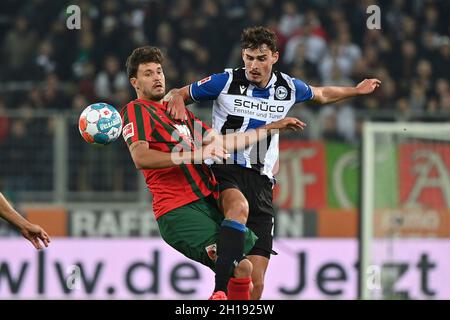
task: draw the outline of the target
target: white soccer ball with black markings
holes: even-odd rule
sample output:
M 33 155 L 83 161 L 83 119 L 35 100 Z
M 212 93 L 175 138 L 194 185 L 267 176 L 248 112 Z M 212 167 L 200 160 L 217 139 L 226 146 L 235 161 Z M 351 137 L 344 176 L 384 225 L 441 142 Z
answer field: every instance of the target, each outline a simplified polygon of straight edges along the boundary
M 87 106 L 79 117 L 79 131 L 85 141 L 92 144 L 97 144 L 106 145 L 116 140 L 120 136 L 122 129 L 122 125 L 123 125 L 121 117 L 118 111 L 112 106 L 106 103 L 97 103 Z

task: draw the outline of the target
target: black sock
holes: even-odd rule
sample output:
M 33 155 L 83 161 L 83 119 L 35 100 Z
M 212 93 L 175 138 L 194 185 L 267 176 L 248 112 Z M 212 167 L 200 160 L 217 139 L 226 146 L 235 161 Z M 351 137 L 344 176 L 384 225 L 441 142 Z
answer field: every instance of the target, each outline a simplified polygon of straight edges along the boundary
M 244 254 L 244 245 L 246 226 L 234 220 L 223 220 L 219 233 L 219 237 L 217 247 L 217 253 L 218 257 L 216 263 L 215 287 L 214 291 L 222 291 L 227 292 L 227 285 L 235 267 L 242 258 Z

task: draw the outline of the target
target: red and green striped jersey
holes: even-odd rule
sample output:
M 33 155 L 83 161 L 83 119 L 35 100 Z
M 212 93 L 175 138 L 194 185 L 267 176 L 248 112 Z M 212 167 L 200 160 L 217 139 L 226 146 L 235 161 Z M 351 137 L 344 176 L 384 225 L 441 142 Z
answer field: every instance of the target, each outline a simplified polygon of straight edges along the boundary
M 122 134 L 128 146 L 139 140 L 143 140 L 149 142 L 149 148 L 167 153 L 179 150 L 194 151 L 201 143 L 201 138 L 210 128 L 187 110 L 188 120 L 184 121 L 177 121 L 165 112 L 168 103 L 161 104 L 151 101 L 137 99 L 127 104 L 121 111 L 123 126 Z M 159 169 L 141 169 L 148 187 L 153 196 L 153 208 L 156 219 L 169 211 L 210 195 L 218 198 L 218 190 L 217 183 L 209 167 L 204 164 L 182 164 L 174 167 Z

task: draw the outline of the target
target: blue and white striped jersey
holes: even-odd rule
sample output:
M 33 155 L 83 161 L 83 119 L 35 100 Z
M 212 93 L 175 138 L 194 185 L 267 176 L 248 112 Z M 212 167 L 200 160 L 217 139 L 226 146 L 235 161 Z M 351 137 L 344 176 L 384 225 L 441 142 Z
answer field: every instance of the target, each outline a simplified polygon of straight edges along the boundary
M 190 85 L 190 96 L 195 101 L 214 100 L 212 125 L 214 129 L 223 134 L 236 131 L 244 132 L 284 118 L 295 103 L 306 101 L 314 98 L 310 86 L 299 80 L 277 71 L 273 72 L 270 80 L 265 88 L 256 87 L 247 79 L 244 68 L 237 69 L 226 69 L 224 73 L 214 74 Z M 266 140 L 251 145 L 244 150 L 237 152 L 233 155 L 236 164 L 253 169 L 273 179 L 273 168 L 278 158 L 279 151 L 278 146 L 279 134 L 270 135 Z

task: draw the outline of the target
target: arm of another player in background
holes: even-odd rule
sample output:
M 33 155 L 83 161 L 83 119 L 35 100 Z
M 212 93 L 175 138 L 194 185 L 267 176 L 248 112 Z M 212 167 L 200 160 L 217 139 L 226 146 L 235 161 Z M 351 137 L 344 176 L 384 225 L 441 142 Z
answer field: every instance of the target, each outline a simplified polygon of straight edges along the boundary
M 199 164 L 203 162 L 203 160 L 210 158 L 219 159 L 226 159 L 230 156 L 224 148 L 223 150 L 223 145 L 214 144 L 214 143 L 194 151 L 164 152 L 152 149 L 149 149 L 149 144 L 147 141 L 139 140 L 132 143 L 129 148 L 133 161 L 137 169 L 157 169 L 173 167 L 182 164 L 194 163 Z
M 334 86 L 316 87 L 311 87 L 313 95 L 312 101 L 320 104 L 324 104 L 336 102 L 348 98 L 362 95 L 371 94 L 377 88 L 381 85 L 381 81 L 377 79 L 366 79 L 361 82 L 355 87 L 338 87 Z
M 8 202 L 4 196 L 0 192 L 0 216 L 6 220 L 20 231 L 23 236 L 33 244 L 36 249 L 42 249 L 42 246 L 38 239 L 40 239 L 47 248 L 50 242 L 50 238 L 43 228 L 37 225 L 31 223 L 19 214 Z
M 185 105 L 197 101 L 206 101 L 215 100 L 220 94 L 227 83 L 230 75 L 227 71 L 219 74 L 213 74 L 205 78 L 191 84 L 180 89 L 173 89 L 165 96 L 164 100 L 168 101 L 168 105 L 167 112 L 174 118 L 179 120 L 186 119 Z

